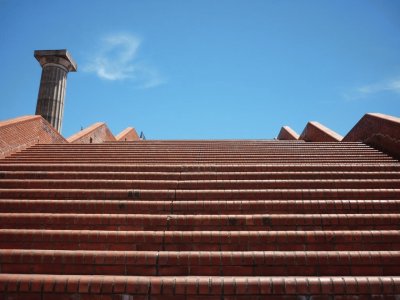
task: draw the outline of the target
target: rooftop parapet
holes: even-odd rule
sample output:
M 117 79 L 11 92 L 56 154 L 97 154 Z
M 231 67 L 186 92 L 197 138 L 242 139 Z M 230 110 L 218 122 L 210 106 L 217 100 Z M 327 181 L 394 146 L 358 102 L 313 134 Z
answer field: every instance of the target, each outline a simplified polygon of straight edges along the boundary
M 69 137 L 67 140 L 70 143 L 81 143 L 85 144 L 94 143 L 101 143 L 109 141 L 116 141 L 116 140 L 114 136 L 109 129 L 106 124 L 102 122 L 98 122 Z
M 129 127 L 127 128 L 121 132 L 115 137 L 117 141 L 139 141 L 140 139 L 135 129 L 131 127 Z
M 361 141 L 398 159 L 400 159 L 400 118 L 379 113 L 366 113 L 342 140 L 346 142 L 350 142 Z
M 279 140 L 297 140 L 299 139 L 299 135 L 292 129 L 288 126 L 283 126 L 280 131 L 277 138 Z
M 309 121 L 300 136 L 299 139 L 308 142 L 337 142 L 341 141 L 343 137 L 337 133 L 330 129 L 319 123 L 314 121 Z

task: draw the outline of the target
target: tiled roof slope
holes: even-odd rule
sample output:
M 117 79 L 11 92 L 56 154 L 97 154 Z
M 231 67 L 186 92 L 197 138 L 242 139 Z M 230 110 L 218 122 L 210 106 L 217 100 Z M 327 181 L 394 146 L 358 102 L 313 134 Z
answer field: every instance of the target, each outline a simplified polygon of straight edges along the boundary
M 311 299 L 397 299 L 400 295 L 400 162 L 360 142 L 326 142 L 237 140 L 233 141 L 159 141 L 107 142 L 100 144 L 38 144 L 0 161 L 0 294 L 2 299 Z

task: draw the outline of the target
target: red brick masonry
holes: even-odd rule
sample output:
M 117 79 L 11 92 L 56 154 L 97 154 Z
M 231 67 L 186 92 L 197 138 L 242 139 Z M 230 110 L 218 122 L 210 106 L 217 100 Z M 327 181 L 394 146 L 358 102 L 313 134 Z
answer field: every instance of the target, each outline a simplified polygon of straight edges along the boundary
M 66 139 L 59 134 L 47 121 L 40 116 L 34 115 L 30 116 L 25 116 L 0 122 L 0 159 L 38 143 L 44 144 L 69 143 L 100 143 L 110 141 L 136 141 L 140 140 L 134 128 L 128 127 L 115 138 L 105 123 L 96 123 Z
M 342 140 L 342 136 L 341 136 L 335 132 L 319 123 L 317 122 L 311 121 L 307 123 L 307 124 L 299 138 L 299 140 L 303 140 L 307 142 L 338 142 Z
M 67 139 L 69 143 L 81 143 L 85 144 L 94 143 L 100 143 L 108 141 L 116 141 L 115 137 L 114 136 L 108 128 L 106 124 L 101 122 L 98 122 L 73 135 L 68 138 Z
M 118 141 L 103 142 L 113 136 L 104 123 L 99 123 L 75 135 L 75 143 L 36 144 L 0 160 L 0 300 L 31 299 L 115 299 L 178 300 L 209 299 L 261 300 L 266 299 L 287 300 L 400 299 L 400 163 L 393 158 L 361 142 L 306 142 L 302 140 L 252 140 Z M 332 132 L 315 123 L 310 123 L 308 137 L 319 139 L 332 138 Z M 129 136 L 134 131 L 127 129 L 121 135 Z
M 140 140 L 140 139 L 135 129 L 131 127 L 128 127 L 116 136 L 116 140 L 119 141 L 136 141 Z
M 386 155 L 360 142 L 342 142 L 306 143 L 302 141 L 141 141 L 117 143 L 36 145 L 0 161 L 0 295 L 5 299 L 279 299 L 395 299 L 399 296 L 400 254 L 400 164 Z
M 283 126 L 280 131 L 277 138 L 279 140 L 297 140 L 299 139 L 299 135 L 292 129 L 288 126 Z
M 356 124 L 344 138 L 343 141 L 349 142 L 354 141 L 360 141 L 372 146 L 393 156 L 400 160 L 400 118 L 377 113 L 368 113 Z
M 180 277 L 170 276 L 162 277 L 140 276 L 104 276 L 42 275 L 38 276 L 18 274 L 0 274 L 0 292 L 6 292 L 6 299 L 27 299 L 26 293 L 30 294 L 29 299 L 43 299 L 40 294 L 45 293 L 45 299 L 70 299 L 72 295 L 77 295 L 71 299 L 87 299 L 77 294 L 90 294 L 97 296 L 88 299 L 185 299 L 206 299 L 210 300 L 231 299 L 300 299 L 309 295 L 315 295 L 311 299 L 397 299 L 395 295 L 400 295 L 400 277 L 394 277 L 256 277 L 252 278 L 239 276 L 233 277 Z M 104 295 L 115 294 L 119 297 L 107 297 L 95 298 Z M 276 297 L 270 298 L 264 298 L 269 295 Z M 132 298 L 127 295 L 137 295 Z M 336 296 L 335 298 L 331 298 L 330 295 Z M 319 298 L 318 295 L 325 295 Z
M 55 143 L 67 143 L 67 141 L 45 120 L 40 116 L 25 116 L 0 122 L 0 158 L 2 158 L 13 153 L 24 149 L 38 143 L 44 144 Z

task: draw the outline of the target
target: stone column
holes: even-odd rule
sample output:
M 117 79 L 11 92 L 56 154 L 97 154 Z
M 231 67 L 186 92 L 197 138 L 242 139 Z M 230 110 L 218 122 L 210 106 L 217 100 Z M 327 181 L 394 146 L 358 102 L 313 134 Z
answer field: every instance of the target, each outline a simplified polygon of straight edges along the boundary
M 40 115 L 45 119 L 59 132 L 61 131 L 64 107 L 64 103 L 66 87 L 66 81 L 68 72 L 76 72 L 77 68 L 77 65 L 67 50 L 37 50 L 33 52 L 36 59 L 37 59 L 42 67 L 42 72 L 40 85 L 36 109 L 36 115 Z

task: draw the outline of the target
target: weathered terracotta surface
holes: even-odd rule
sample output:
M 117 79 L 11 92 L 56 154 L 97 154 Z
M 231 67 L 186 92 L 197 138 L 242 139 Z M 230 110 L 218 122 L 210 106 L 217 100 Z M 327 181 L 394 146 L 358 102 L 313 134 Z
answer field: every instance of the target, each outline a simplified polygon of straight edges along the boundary
M 397 299 L 400 295 L 400 162 L 360 142 L 314 142 L 260 140 L 200 141 L 174 141 L 106 142 L 96 144 L 38 144 L 0 161 L 0 299 L 172 299 L 176 300 L 267 299 L 287 300 L 292 299 Z M 100 123 L 94 125 L 77 137 L 83 139 L 104 126 Z
M 67 138 L 68 143 L 81 143 L 85 144 L 94 143 L 101 143 L 109 141 L 116 141 L 115 137 L 114 136 L 108 128 L 106 124 L 102 122 L 99 122 L 94 124 Z
M 140 139 L 135 129 L 131 127 L 128 127 L 116 136 L 116 140 L 119 141 L 136 141 L 140 140 Z
M 309 121 L 300 136 L 298 140 L 303 140 L 307 142 L 338 142 L 342 140 L 342 136 L 338 134 L 332 130 L 319 123 L 314 121 Z
M 40 116 L 25 116 L 0 122 L 0 158 L 2 158 L 16 152 L 24 149 L 38 143 L 46 144 L 51 143 L 67 143 L 67 141 L 45 120 Z
M 344 138 L 343 141 L 350 142 L 355 141 L 359 141 L 363 142 L 389 154 L 398 159 L 400 159 L 400 118 L 377 113 L 367 113 L 360 120 L 350 131 Z
M 283 126 L 280 131 L 277 137 L 278 140 L 297 140 L 299 139 L 299 135 L 292 129 L 288 126 Z
M 400 297 L 400 162 L 368 145 L 372 140 L 386 146 L 387 137 L 398 139 L 398 119 L 369 113 L 346 137 L 355 141 L 342 141 L 340 136 L 315 121 L 308 123 L 299 141 L 289 127 L 284 127 L 279 136 L 290 140 L 206 140 L 121 142 L 139 139 L 134 128 L 127 128 L 115 138 L 104 123 L 97 123 L 65 140 L 41 116 L 29 116 L 0 123 L 0 138 L 4 149 L 28 148 L 0 160 L 0 299 L 172 299 L 176 300 L 265 299 L 287 300 L 292 299 L 396 299 Z

